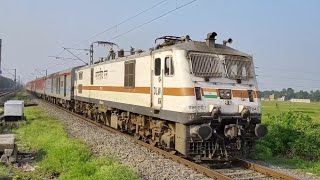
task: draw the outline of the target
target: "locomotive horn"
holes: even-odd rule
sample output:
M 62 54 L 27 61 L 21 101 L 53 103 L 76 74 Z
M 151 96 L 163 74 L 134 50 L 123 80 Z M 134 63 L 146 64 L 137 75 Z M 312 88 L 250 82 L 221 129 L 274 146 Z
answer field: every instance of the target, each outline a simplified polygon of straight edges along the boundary
M 233 41 L 232 38 L 227 39 L 229 40 L 223 40 L 223 45 L 227 45 L 229 43 L 230 45 Z

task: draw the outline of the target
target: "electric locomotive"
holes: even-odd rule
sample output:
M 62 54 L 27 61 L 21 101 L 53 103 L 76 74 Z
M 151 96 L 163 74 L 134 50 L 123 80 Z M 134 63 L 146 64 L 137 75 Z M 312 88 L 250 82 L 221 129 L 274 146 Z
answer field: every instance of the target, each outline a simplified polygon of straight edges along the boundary
M 122 49 L 116 53 L 111 47 L 108 57 L 102 58 L 94 64 L 92 60 L 89 65 L 75 68 L 71 75 L 70 81 L 72 92 L 70 97 L 62 101 L 54 101 L 75 112 L 114 128 L 131 134 L 158 147 L 179 153 L 190 159 L 197 161 L 230 160 L 234 158 L 244 158 L 254 151 L 256 141 L 267 133 L 266 127 L 261 124 L 261 105 L 252 56 L 227 46 L 233 39 L 229 39 L 220 44 L 216 43 L 216 33 L 209 33 L 205 41 L 194 41 L 188 36 L 183 37 L 167 36 L 155 39 L 164 41 L 147 51 L 133 50 L 127 56 Z M 116 45 L 114 43 L 104 42 L 96 42 L 100 44 Z M 56 92 L 52 88 L 51 92 Z

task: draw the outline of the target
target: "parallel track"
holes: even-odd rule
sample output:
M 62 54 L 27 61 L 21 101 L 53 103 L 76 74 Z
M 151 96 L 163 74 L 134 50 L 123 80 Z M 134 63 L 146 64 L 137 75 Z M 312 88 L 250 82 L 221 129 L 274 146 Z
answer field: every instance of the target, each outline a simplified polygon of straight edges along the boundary
M 176 155 L 172 153 L 161 149 L 151 145 L 145 142 L 138 140 L 131 136 L 127 134 L 121 132 L 112 128 L 84 117 L 81 115 L 71 112 L 64 108 L 41 99 L 45 103 L 52 106 L 64 111 L 85 121 L 96 126 L 113 133 L 120 134 L 126 136 L 130 138 L 135 142 L 165 157 L 173 160 L 190 168 L 195 170 L 200 173 L 204 174 L 209 177 L 218 180 L 230 180 L 234 179 L 239 180 L 245 180 L 262 179 L 267 180 L 271 179 L 292 180 L 299 180 L 296 178 L 288 175 L 254 163 L 245 160 L 239 159 L 235 161 L 231 165 L 226 168 L 222 169 L 218 169 L 214 168 L 210 165 L 206 164 L 205 165 L 197 164 L 191 161 Z
M 10 90 L 12 91 L 0 91 L 0 106 L 2 106 L 4 102 L 2 101 L 5 101 L 7 99 L 6 96 L 9 96 L 14 94 L 16 92 L 14 91 Z
M 2 97 L 8 95 L 12 93 L 12 91 L 0 91 L 0 97 Z

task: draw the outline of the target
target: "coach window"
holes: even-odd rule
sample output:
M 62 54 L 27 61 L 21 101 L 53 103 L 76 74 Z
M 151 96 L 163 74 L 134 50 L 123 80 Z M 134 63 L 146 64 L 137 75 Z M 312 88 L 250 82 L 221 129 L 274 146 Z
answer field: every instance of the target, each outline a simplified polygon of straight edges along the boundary
M 161 73 L 161 59 L 160 58 L 156 58 L 155 61 L 155 69 L 154 67 L 155 76 L 159 76 Z
M 58 77 L 57 77 L 55 82 L 56 90 L 56 94 L 59 94 L 59 81 L 60 81 Z
M 93 83 L 94 77 L 94 68 L 91 68 L 91 85 L 93 85 L 94 81 Z
M 125 64 L 124 83 L 124 87 L 132 88 L 135 87 L 135 60 L 130 60 L 132 61 L 126 61 Z
M 51 81 L 51 93 L 53 93 L 54 79 L 52 76 Z
M 174 68 L 173 61 L 172 57 L 166 57 L 165 60 L 165 75 L 168 76 L 173 76 L 174 74 Z

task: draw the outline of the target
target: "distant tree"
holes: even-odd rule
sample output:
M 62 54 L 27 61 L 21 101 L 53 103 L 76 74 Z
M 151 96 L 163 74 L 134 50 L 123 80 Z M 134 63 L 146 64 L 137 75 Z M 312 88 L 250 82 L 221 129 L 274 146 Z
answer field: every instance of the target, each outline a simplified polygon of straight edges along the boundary
M 295 98 L 295 93 L 293 89 L 291 88 L 287 88 L 286 95 L 284 95 L 288 98 L 286 99 L 290 99 Z
M 261 91 L 261 97 L 268 98 L 270 94 L 271 95 L 274 94 L 275 96 L 275 98 L 279 98 L 283 96 L 285 96 L 286 99 L 289 100 L 293 98 L 304 99 L 311 99 L 311 101 L 320 101 L 320 90 L 312 91 L 309 92 L 301 90 L 299 92 L 295 92 L 292 88 L 287 88 L 286 90 L 284 87 L 281 91 L 273 90 L 271 90 Z

